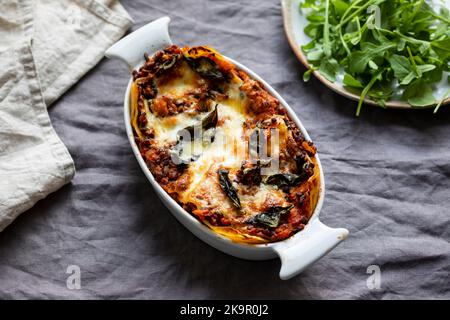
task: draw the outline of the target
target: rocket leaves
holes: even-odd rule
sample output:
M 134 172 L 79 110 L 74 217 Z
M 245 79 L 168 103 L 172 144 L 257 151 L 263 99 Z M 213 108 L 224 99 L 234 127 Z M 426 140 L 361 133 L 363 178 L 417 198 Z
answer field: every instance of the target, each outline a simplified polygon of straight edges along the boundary
M 356 112 L 359 114 L 365 96 L 376 101 L 381 107 L 396 93 L 403 93 L 402 98 L 414 107 L 423 107 L 438 103 L 441 97 L 433 97 L 433 89 L 443 77 L 447 78 L 450 71 L 450 12 L 444 5 L 435 3 L 431 6 L 431 1 L 403 0 L 303 0 L 300 6 L 301 14 L 305 14 L 308 22 L 304 32 L 313 39 L 302 48 L 311 67 L 303 78 L 307 81 L 312 71 L 317 69 L 328 81 L 335 82 L 339 75 L 343 74 L 343 84 L 349 91 L 359 94 L 361 98 Z
M 382 58 L 386 52 L 388 50 L 396 47 L 396 44 L 390 42 L 379 45 L 374 44 L 370 43 L 364 43 L 360 46 L 362 46 L 362 50 L 353 51 L 349 58 L 349 72 L 352 74 L 358 74 L 363 73 L 368 69 L 368 65 L 372 60 L 372 62 L 377 58 Z
M 326 58 L 322 60 L 322 61 L 319 68 L 320 73 L 330 81 L 333 82 L 337 81 L 336 80 L 336 75 L 338 71 L 339 67 L 339 66 L 338 62 L 334 59 L 333 58 L 329 58 L 329 59 Z
M 356 79 L 351 75 L 345 72 L 343 82 L 345 86 L 351 87 L 354 88 L 363 88 L 363 86 L 360 81 Z

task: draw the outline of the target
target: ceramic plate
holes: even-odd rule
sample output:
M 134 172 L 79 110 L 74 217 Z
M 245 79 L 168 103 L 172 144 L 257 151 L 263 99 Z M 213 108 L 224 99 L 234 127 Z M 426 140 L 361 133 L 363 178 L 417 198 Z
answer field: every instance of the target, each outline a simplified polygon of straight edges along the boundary
M 282 0 L 282 7 L 284 26 L 285 32 L 290 45 L 298 59 L 299 59 L 306 68 L 310 68 L 307 60 L 301 48 L 301 46 L 305 45 L 312 40 L 302 31 L 308 23 L 305 16 L 300 11 L 299 6 L 302 1 L 300 0 Z M 335 83 L 331 82 L 324 77 L 318 72 L 318 71 L 312 72 L 321 82 L 334 91 L 346 97 L 359 102 L 360 96 L 349 91 L 342 86 L 342 76 L 337 78 Z M 449 86 L 447 80 L 448 73 L 443 75 L 443 80 L 437 84 L 434 90 L 434 95 L 438 102 L 449 90 Z M 406 102 L 401 100 L 399 96 L 395 97 L 386 102 L 386 106 L 391 108 L 412 109 L 412 107 Z M 366 98 L 365 103 L 372 105 L 378 105 L 375 101 Z M 450 96 L 443 103 L 443 105 L 450 103 Z

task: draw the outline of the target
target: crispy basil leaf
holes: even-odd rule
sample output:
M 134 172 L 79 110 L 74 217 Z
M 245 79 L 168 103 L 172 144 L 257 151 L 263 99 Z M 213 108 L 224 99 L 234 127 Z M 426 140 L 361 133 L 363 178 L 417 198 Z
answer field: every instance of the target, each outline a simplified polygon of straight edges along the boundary
M 249 218 L 248 223 L 253 224 L 261 224 L 270 227 L 275 228 L 279 225 L 281 217 L 282 216 L 290 212 L 290 211 L 294 206 L 295 205 L 291 205 L 286 207 L 276 206 L 270 208 L 266 211 L 258 214 L 254 216 L 250 219 Z
M 239 171 L 239 177 L 240 183 L 244 184 L 249 186 L 258 185 L 260 184 L 262 180 L 261 173 L 261 164 L 259 160 L 255 165 L 251 165 L 249 166 L 245 164 L 242 165 L 240 170 Z
M 433 41 L 432 40 L 431 45 L 433 49 L 436 53 L 442 60 L 446 59 L 450 57 L 450 39 L 448 36 L 447 38 L 440 40 Z
M 158 93 L 158 88 L 156 82 L 153 80 L 151 80 L 151 81 L 141 85 L 142 91 L 144 98 L 148 100 L 152 99 L 156 97 Z M 151 108 L 150 111 L 152 111 Z
M 203 139 L 203 143 L 211 144 L 214 140 L 215 131 L 212 132 L 207 130 L 215 128 L 217 124 L 218 118 L 217 103 L 215 108 L 197 124 L 187 127 L 181 130 L 177 134 L 177 142 L 171 151 L 172 154 L 178 162 L 183 163 L 187 163 L 196 161 L 202 154 L 194 154 L 187 157 L 183 156 L 184 146 L 186 143 L 190 143 L 198 139 Z M 195 133 L 200 127 L 202 130 L 202 134 L 196 137 Z M 186 141 L 183 141 L 186 132 L 188 132 L 190 140 Z
M 218 171 L 219 179 L 219 183 L 221 187 L 221 188 L 226 194 L 231 201 L 232 201 L 233 205 L 240 209 L 241 205 L 240 200 L 237 194 L 237 191 L 232 184 L 228 176 L 229 172 L 228 170 L 219 169 Z
M 199 137 L 195 137 L 195 130 L 199 128 L 200 126 L 203 131 L 203 134 L 206 130 L 217 127 L 216 126 L 218 121 L 218 112 L 217 108 L 218 104 L 216 104 L 214 110 L 212 111 L 201 120 L 200 123 L 195 124 L 187 127 L 181 130 L 176 134 L 179 138 L 183 136 L 183 132 L 189 132 L 191 140 L 192 141 L 193 141 L 197 138 L 201 138 Z
M 210 59 L 205 57 L 199 57 L 201 58 L 193 59 L 186 58 L 188 59 L 186 59 L 191 68 L 199 74 L 204 77 L 216 80 L 226 80 L 226 78 L 222 72 L 219 69 L 216 63 Z
M 286 173 L 282 173 L 284 174 L 277 174 L 269 176 L 265 181 L 266 184 L 275 185 L 279 187 L 279 188 L 283 188 L 295 186 L 303 182 L 305 177 L 299 176 L 301 175 Z
M 314 164 L 308 161 L 307 157 L 303 155 L 302 155 L 295 157 L 295 160 L 297 168 L 297 174 L 299 175 L 300 179 L 305 180 L 312 176 L 314 169 Z

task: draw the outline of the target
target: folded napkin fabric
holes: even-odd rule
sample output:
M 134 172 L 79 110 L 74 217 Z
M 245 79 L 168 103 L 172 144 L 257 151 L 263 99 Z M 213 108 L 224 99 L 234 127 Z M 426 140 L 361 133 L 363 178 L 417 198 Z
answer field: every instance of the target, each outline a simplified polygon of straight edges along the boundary
M 68 151 L 53 129 L 46 108 L 56 100 L 88 71 L 100 61 L 106 49 L 119 39 L 131 25 L 131 19 L 117 0 L 10 0 L 0 2 L 0 231 L 10 224 L 18 215 L 33 206 L 36 202 L 62 187 L 73 178 L 75 171 L 74 163 Z

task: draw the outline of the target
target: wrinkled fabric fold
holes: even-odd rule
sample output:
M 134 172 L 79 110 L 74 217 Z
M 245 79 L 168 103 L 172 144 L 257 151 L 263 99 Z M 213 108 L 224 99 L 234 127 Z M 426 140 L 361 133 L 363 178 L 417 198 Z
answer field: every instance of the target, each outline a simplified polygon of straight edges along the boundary
M 35 67 L 30 44 L 26 41 L 0 54 L 0 67 L 3 71 L 5 67 L 13 72 L 1 89 L 2 100 L 0 106 L 0 232 L 8 225 L 22 212 L 30 208 L 38 201 L 67 183 L 73 178 L 75 171 L 73 160 L 65 147 L 53 129 L 45 105 Z
M 75 173 L 75 165 L 67 149 L 53 129 L 46 108 L 55 101 L 87 72 L 101 60 L 106 49 L 121 37 L 133 22 L 117 0 L 69 0 L 59 1 L 37 0 L 18 0 L 0 3 L 0 232 L 6 227 L 20 214 L 30 208 L 38 201 L 71 181 Z

